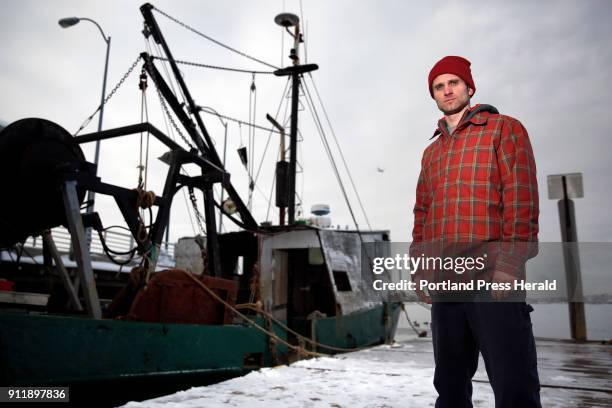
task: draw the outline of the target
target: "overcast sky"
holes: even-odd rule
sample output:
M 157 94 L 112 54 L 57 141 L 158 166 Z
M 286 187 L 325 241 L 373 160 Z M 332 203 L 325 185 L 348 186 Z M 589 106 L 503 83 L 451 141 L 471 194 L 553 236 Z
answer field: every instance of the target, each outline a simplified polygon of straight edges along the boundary
M 304 0 L 301 11 L 299 1 L 156 1 L 155 6 L 207 35 L 275 65 L 288 65 L 289 37 L 272 21 L 277 12 L 290 11 L 302 16 L 307 36 L 307 62 L 321 66 L 313 75 L 373 227 L 390 230 L 393 241 L 410 241 L 416 183 L 422 153 L 440 115 L 427 90 L 427 75 L 434 62 L 446 55 L 460 55 L 470 59 L 477 90 L 472 102 L 495 105 L 500 112 L 518 118 L 529 131 L 537 163 L 541 210 L 541 241 L 559 241 L 560 235 L 556 202 L 547 199 L 546 176 L 550 174 L 583 172 L 585 197 L 575 200 L 580 241 L 612 241 L 610 206 L 612 199 L 610 126 L 612 79 L 612 1 L 481 1 L 443 2 Z M 8 123 L 27 116 L 50 119 L 74 133 L 99 102 L 106 46 L 94 25 L 84 22 L 64 30 L 57 25 L 58 18 L 73 16 L 94 18 L 112 38 L 108 92 L 145 48 L 138 1 L 42 1 L 4 0 L 0 17 L 1 52 L 0 57 L 0 118 Z M 300 113 L 304 141 L 300 145 L 303 169 L 299 184 L 306 211 L 316 203 L 330 203 L 333 224 L 352 224 L 309 112 Z M 248 120 L 250 75 L 221 72 L 180 66 L 196 102 L 238 119 Z M 210 64 L 268 71 L 267 67 L 231 53 L 199 37 L 156 13 L 175 58 Z M 137 135 L 128 139 L 103 142 L 99 175 L 103 180 L 132 188 L 138 182 L 139 140 Z M 139 66 L 105 108 L 104 129 L 140 122 Z M 275 114 L 282 97 L 286 79 L 257 75 L 256 123 L 268 126 L 264 114 Z M 245 169 L 239 163 L 236 149 L 248 143 L 248 130 L 230 122 L 228 130 L 228 167 L 236 187 L 247 201 Z M 274 135 L 258 181 L 259 190 L 254 193 L 254 215 L 258 221 L 264 221 L 279 138 Z M 178 194 L 172 209 L 171 238 L 194 234 L 182 194 Z M 149 188 L 161 194 L 165 165 L 156 160 L 166 149 L 152 142 L 150 152 Z M 164 132 L 166 128 L 154 89 L 147 91 L 150 121 Z M 100 198 L 96 205 L 106 226 L 121 220 L 110 199 Z M 203 116 L 220 154 L 223 146 L 223 128 L 216 117 Z M 255 132 L 255 157 L 258 166 L 269 133 Z M 356 201 L 352 200 L 361 226 L 366 226 Z M 97 130 L 96 117 L 83 133 Z M 93 162 L 93 148 L 84 148 L 87 158 Z M 277 220 L 274 211 L 266 218 Z

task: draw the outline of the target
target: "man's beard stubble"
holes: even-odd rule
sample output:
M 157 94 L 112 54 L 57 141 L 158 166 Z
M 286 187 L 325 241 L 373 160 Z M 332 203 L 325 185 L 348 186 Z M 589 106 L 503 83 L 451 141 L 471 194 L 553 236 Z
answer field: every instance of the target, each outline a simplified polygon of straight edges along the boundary
M 457 107 L 449 110 L 445 110 L 444 108 L 439 105 L 438 104 L 439 109 L 443 112 L 445 116 L 448 116 L 453 115 L 462 111 L 465 107 L 469 105 L 470 99 L 468 98 L 462 103 Z

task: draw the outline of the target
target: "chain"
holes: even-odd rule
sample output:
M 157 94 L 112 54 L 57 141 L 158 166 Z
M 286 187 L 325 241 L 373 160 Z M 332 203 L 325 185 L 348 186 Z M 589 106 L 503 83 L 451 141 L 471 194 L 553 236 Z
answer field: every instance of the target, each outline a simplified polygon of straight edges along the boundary
M 75 133 L 74 136 L 76 136 L 90 123 L 93 118 L 116 92 L 121 86 L 132 72 L 138 63 L 142 56 L 138 56 L 137 58 L 127 71 L 111 91 L 104 99 L 103 101 L 97 108 L 83 123 L 80 127 Z
M 280 68 L 256 58 L 222 43 L 200 32 L 186 24 L 171 16 L 156 7 L 152 8 L 162 15 L 190 31 L 216 44 L 229 50 L 242 56 L 269 67 L 275 69 L 275 70 Z
M 162 95 L 157 83 L 157 79 L 153 73 L 154 72 L 151 68 L 151 77 L 153 80 L 160 103 L 169 121 L 174 129 L 185 143 L 189 146 L 190 149 L 196 149 L 196 148 L 183 133 L 174 120 L 173 116 L 172 116 L 168 107 Z
M 206 236 L 205 230 L 203 226 L 204 220 L 203 216 L 201 214 L 198 209 L 197 205 L 197 201 L 195 196 L 193 187 L 188 187 L 189 196 L 194 210 L 195 216 L 198 222 L 198 226 L 200 231 L 203 236 Z
M 230 71 L 237 72 L 255 74 L 274 74 L 274 71 L 260 71 L 250 70 L 235 68 L 218 66 L 200 63 L 190 61 L 180 60 L 174 60 L 175 63 L 179 64 L 205 68 Z M 156 56 L 152 58 L 168 62 L 169 60 L 168 58 Z
M 272 128 L 267 128 L 263 126 L 254 124 L 240 120 L 235 118 L 220 114 L 210 111 L 205 108 L 202 108 L 201 111 L 211 115 L 213 115 L 223 119 L 237 123 L 240 125 L 243 125 L 267 131 L 273 133 L 279 134 L 281 133 L 277 130 Z
M 174 120 L 167 105 L 166 104 L 164 99 L 158 87 L 156 86 L 157 93 L 161 104 L 163 109 L 171 124 L 175 130 L 181 138 L 189 147 L 191 149 L 197 150 L 195 146 L 190 142 L 180 129 Z

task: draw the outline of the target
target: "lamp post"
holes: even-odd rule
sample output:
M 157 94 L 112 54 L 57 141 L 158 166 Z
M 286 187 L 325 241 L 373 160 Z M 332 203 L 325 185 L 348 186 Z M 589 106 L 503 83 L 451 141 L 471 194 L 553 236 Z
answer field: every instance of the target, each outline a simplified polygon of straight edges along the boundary
M 67 28 L 75 25 L 82 21 L 88 21 L 94 24 L 99 30 L 101 35 L 107 46 L 106 51 L 102 89 L 98 129 L 99 133 L 102 129 L 104 110 L 104 103 L 108 69 L 109 55 L 111 40 L 111 36 L 106 36 L 100 25 L 91 18 L 67 17 L 59 20 L 58 23 L 62 28 Z M 95 193 L 94 191 L 89 190 L 87 201 L 88 203 L 86 211 L 88 213 L 92 213 L 94 209 Z M 100 140 L 97 140 L 95 146 L 94 163 L 96 166 L 96 175 L 97 173 L 97 166 L 99 161 L 100 147 Z M 91 239 L 91 229 L 88 227 L 86 236 L 87 246 L 90 247 Z

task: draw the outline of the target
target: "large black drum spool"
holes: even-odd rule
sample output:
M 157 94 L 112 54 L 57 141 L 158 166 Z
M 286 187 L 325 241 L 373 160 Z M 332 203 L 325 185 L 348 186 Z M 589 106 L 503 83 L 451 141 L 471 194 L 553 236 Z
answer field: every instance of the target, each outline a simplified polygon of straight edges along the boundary
M 42 230 L 65 224 L 66 218 L 61 189 L 62 176 L 66 170 L 85 160 L 83 152 L 70 134 L 62 127 L 47 120 L 36 118 L 29 118 L 14 122 L 0 132 L 0 188 L 2 192 L 0 200 L 0 247 L 10 246 L 25 239 L 30 235 L 39 234 Z M 86 191 L 78 190 L 79 203 L 83 202 Z

